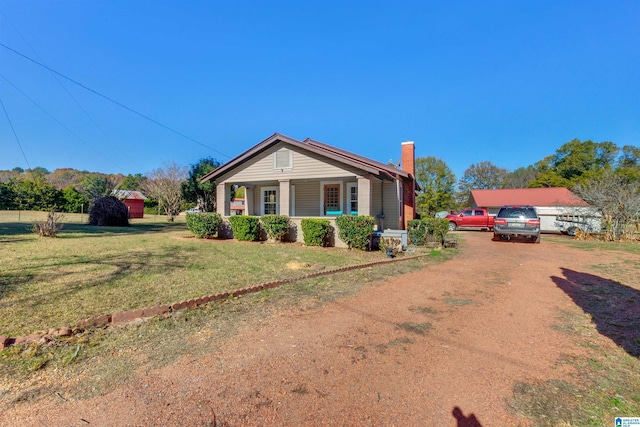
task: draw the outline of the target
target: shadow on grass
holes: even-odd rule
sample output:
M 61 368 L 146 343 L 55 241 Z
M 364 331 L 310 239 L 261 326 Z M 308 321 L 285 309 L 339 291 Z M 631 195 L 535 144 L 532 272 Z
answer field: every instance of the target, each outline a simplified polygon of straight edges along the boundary
M 99 236 L 109 234 L 141 234 L 146 233 L 169 232 L 181 229 L 187 230 L 185 223 L 134 223 L 128 227 L 116 227 L 92 226 L 87 224 L 69 223 L 64 223 L 62 230 L 58 233 L 58 238 L 68 238 L 91 237 Z M 9 236 L 34 235 L 31 225 L 23 222 L 15 223 L 0 223 L 0 242 L 16 242 L 16 238 L 7 239 L 2 237 Z
M 564 277 L 551 277 L 555 284 L 567 294 L 585 312 L 591 315 L 592 321 L 600 333 L 608 337 L 629 354 L 635 357 L 640 357 L 640 291 L 618 282 L 590 274 L 563 268 L 562 270 Z
M 124 254 L 116 254 L 109 256 L 99 253 L 92 254 L 67 260 L 52 259 L 48 262 L 44 262 L 28 274 L 18 271 L 0 274 L 0 309 L 9 305 L 23 305 L 31 307 L 37 307 L 47 304 L 54 304 L 58 301 L 67 300 L 80 300 L 85 297 L 100 298 L 100 292 L 110 288 L 112 283 L 120 277 L 134 274 L 162 274 L 184 268 L 189 259 L 187 251 L 181 251 L 174 247 L 161 248 L 156 253 L 146 252 L 132 252 Z M 43 283 L 64 282 L 64 286 L 55 286 L 50 289 L 42 288 L 34 292 L 26 292 L 19 298 L 8 301 L 2 301 L 7 294 L 11 293 L 20 292 L 20 287 L 31 283 L 35 280 Z M 87 273 L 70 274 L 68 270 L 74 270 L 86 268 Z M 103 274 L 95 274 L 96 269 L 102 269 L 106 267 L 108 271 Z M 120 301 L 125 304 L 131 301 Z M 102 313 L 85 313 L 90 314 L 104 314 Z

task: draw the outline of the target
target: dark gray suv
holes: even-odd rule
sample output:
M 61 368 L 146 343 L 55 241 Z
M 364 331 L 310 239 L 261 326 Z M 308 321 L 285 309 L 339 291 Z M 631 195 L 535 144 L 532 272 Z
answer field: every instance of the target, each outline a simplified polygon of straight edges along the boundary
M 534 207 L 530 206 L 503 206 L 499 211 L 495 218 L 494 235 L 494 240 L 503 239 L 510 239 L 516 236 L 521 236 L 530 239 L 536 243 L 540 243 L 540 219 Z

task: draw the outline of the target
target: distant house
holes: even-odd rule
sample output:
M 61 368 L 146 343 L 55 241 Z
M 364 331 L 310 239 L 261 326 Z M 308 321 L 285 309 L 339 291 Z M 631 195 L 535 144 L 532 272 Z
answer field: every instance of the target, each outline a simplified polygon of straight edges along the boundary
M 128 190 L 114 190 L 113 195 L 120 200 L 127 206 L 129 213 L 129 218 L 144 218 L 144 201 L 146 198 L 142 193 L 138 191 Z
M 535 207 L 541 220 L 541 232 L 567 232 L 571 234 L 577 228 L 592 230 L 599 227 L 599 215 L 584 201 L 568 189 L 563 187 L 554 187 L 550 188 L 530 188 L 483 190 L 471 190 L 471 201 L 472 207 L 484 207 L 488 209 L 490 214 L 496 215 L 502 205 L 530 205 Z
M 302 242 L 301 219 L 311 217 L 328 219 L 335 229 L 335 218 L 340 215 L 361 215 L 377 217 L 379 229 L 405 230 L 408 221 L 415 218 L 415 211 L 414 146 L 413 142 L 402 143 L 402 168 L 378 162 L 311 139 L 301 141 L 276 133 L 203 177 L 202 182 L 211 181 L 216 183 L 217 212 L 226 218 L 241 211 L 230 199 L 232 187 L 245 187 L 244 205 L 241 214 L 259 216 L 267 214 L 288 215 L 296 226 L 297 232 L 289 238 Z M 335 241 L 336 246 L 344 246 L 336 234 Z
M 234 198 L 230 203 L 230 215 L 242 215 L 244 214 L 245 206 L 245 199 L 243 198 Z

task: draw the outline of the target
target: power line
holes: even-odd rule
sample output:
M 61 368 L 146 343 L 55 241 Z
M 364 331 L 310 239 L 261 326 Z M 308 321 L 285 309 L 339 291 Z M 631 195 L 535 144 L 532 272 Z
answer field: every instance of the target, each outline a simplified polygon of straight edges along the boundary
M 118 145 L 98 124 L 88 112 L 63 84 L 56 75 L 52 75 L 56 81 L 62 88 L 66 93 L 75 103 L 80 109 L 89 119 L 100 132 L 112 143 Z M 36 51 L 21 33 L 15 26 L 4 12 L 0 11 L 0 13 L 11 26 L 13 29 L 20 37 L 38 59 L 40 62 L 44 63 L 44 61 Z
M 0 99 L 0 105 L 1 105 L 15 138 L 21 151 L 27 165 L 31 171 L 31 167 L 27 159 L 27 158 L 15 129 L 10 118 L 3 102 L 1 98 Z
M 49 71 L 104 99 L 117 105 L 122 108 L 143 118 L 159 126 L 188 140 L 211 150 L 227 158 L 231 158 L 232 157 L 217 150 L 166 125 L 150 117 L 127 106 L 95 90 L 90 88 L 75 80 L 59 72 L 4 44 L 0 42 L 0 46 Z
M 10 81 L 2 74 L 0 72 L 0 77 L 6 81 L 10 85 L 18 92 L 26 98 L 46 114 L 53 120 L 84 144 L 95 151 L 97 153 L 102 156 L 105 156 L 105 154 L 100 152 L 92 146 L 63 123 L 50 113 L 48 111 Z M 110 161 L 112 165 L 117 166 L 114 162 Z

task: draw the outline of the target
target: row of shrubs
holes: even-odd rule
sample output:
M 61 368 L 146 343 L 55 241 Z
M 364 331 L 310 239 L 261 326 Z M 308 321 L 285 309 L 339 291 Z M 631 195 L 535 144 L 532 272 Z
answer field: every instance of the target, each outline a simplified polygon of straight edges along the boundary
M 290 230 L 290 217 L 283 215 L 265 215 L 261 217 L 241 215 L 229 217 L 229 221 L 234 238 L 240 241 L 257 241 L 262 231 L 271 242 L 281 240 Z M 349 248 L 365 249 L 369 246 L 374 230 L 375 218 L 368 216 L 352 216 L 342 215 L 335 218 L 339 238 L 347 244 Z M 427 217 L 422 219 L 409 221 L 408 236 L 411 242 L 416 245 L 423 245 L 429 242 L 438 241 L 448 232 L 448 220 Z M 305 218 L 300 221 L 305 245 L 310 246 L 326 246 L 331 238 L 332 228 L 328 219 Z M 186 215 L 186 221 L 189 228 L 197 238 L 211 238 L 216 236 L 223 223 L 222 217 L 217 213 L 197 213 Z

